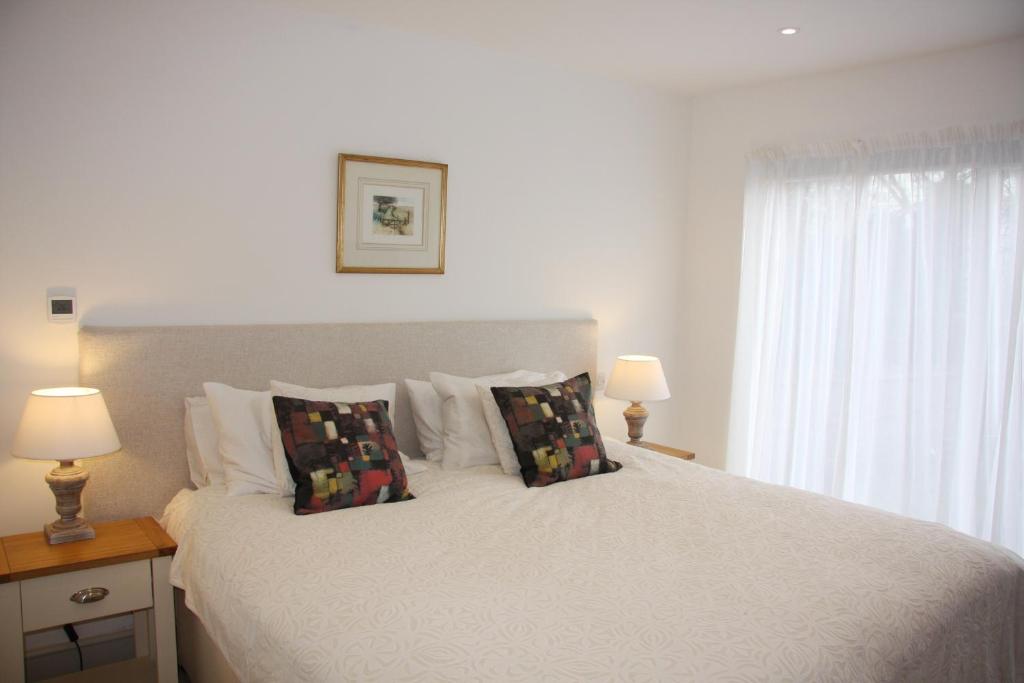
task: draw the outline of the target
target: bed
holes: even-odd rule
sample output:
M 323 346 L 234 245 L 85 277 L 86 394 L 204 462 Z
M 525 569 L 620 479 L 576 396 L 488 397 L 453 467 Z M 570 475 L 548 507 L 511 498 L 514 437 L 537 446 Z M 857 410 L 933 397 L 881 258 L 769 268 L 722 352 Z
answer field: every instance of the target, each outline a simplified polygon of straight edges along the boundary
M 409 479 L 414 501 L 299 517 L 292 514 L 290 499 L 268 495 L 228 497 L 218 486 L 186 491 L 179 423 L 153 426 L 153 402 L 179 402 L 207 378 L 255 386 L 275 376 L 328 385 L 342 377 L 367 382 L 422 376 L 432 366 L 472 375 L 497 367 L 594 369 L 597 326 L 591 321 L 547 321 L 538 323 L 423 323 L 401 327 L 345 325 L 292 327 L 87 329 L 82 331 L 82 380 L 103 388 L 126 449 L 120 470 L 151 479 L 114 482 L 122 498 L 94 506 L 109 515 L 156 514 L 180 545 L 171 572 L 180 597 L 178 620 L 180 656 L 193 681 L 482 680 L 619 680 L 1024 681 L 1024 562 L 1013 553 L 946 528 L 795 490 L 763 484 L 608 440 L 609 456 L 623 463 L 621 471 L 533 490 L 493 466 L 448 472 L 434 465 Z M 387 340 L 356 364 L 352 343 Z M 300 358 L 278 350 L 283 339 L 318 351 Z M 396 428 L 400 441 L 411 432 L 400 416 Z M 143 491 L 155 475 L 170 480 Z

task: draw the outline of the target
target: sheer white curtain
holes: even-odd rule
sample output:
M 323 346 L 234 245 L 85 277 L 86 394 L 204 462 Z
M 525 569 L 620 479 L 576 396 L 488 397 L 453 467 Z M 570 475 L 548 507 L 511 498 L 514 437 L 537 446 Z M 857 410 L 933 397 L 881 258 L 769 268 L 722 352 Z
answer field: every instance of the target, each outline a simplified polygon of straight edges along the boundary
M 1021 198 L 1024 181 L 1024 121 L 1013 125 L 968 131 L 959 130 L 870 144 L 852 143 L 799 151 L 764 152 L 751 161 L 746 192 L 740 304 L 729 445 L 729 469 L 760 479 L 790 485 L 944 524 L 1024 553 L 1024 215 Z

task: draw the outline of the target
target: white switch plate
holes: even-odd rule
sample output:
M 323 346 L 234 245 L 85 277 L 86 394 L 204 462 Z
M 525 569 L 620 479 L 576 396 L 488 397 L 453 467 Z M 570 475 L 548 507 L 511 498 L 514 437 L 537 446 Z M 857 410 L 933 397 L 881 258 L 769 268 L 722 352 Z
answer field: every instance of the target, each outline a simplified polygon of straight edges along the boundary
M 605 389 L 607 381 L 606 373 L 599 371 L 596 376 L 595 391 L 602 391 Z

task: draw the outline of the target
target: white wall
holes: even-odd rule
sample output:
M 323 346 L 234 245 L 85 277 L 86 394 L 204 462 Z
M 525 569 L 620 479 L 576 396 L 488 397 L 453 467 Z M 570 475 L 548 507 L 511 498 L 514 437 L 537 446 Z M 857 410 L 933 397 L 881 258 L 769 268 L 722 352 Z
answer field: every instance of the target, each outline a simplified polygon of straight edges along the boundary
M 737 310 L 746 154 L 760 146 L 880 137 L 896 133 L 925 131 L 949 126 L 991 123 L 1024 118 L 1024 40 L 1019 40 L 923 58 L 709 94 L 692 99 L 687 203 L 688 221 L 679 265 L 682 275 L 679 364 L 675 405 L 680 420 L 680 442 L 699 453 L 702 462 L 724 468 L 726 448 Z
M 42 478 L 51 464 L 10 459 L 10 441 L 28 391 L 77 381 L 76 326 L 46 323 L 45 298 L 48 286 L 77 287 L 82 323 L 100 325 L 499 318 L 595 317 L 601 324 L 600 361 L 604 371 L 619 352 L 660 354 L 670 375 L 674 370 L 679 286 L 677 265 L 684 212 L 685 102 L 651 91 L 579 76 L 479 50 L 402 34 L 358 29 L 337 18 L 274 5 L 231 0 L 174 2 L 21 0 L 0 5 L 0 418 L 0 533 L 34 530 L 54 516 L 53 499 Z M 342 151 L 448 162 L 449 166 L 447 273 L 443 276 L 335 275 L 336 155 Z M 672 441 L 674 426 L 668 403 L 652 407 L 649 436 Z M 605 400 L 599 413 L 605 430 L 622 435 L 621 403 Z

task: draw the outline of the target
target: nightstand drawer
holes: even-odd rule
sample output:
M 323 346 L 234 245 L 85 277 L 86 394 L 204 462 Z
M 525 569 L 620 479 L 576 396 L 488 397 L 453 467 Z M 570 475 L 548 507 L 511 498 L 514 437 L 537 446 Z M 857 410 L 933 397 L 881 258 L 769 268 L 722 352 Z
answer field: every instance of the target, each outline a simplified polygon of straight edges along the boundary
M 27 632 L 58 625 L 92 619 L 104 616 L 149 608 L 153 605 L 150 566 L 149 560 L 131 562 L 25 580 L 21 584 L 23 630 Z M 73 594 L 91 588 L 103 588 L 109 592 L 100 599 L 82 604 L 71 599 Z

